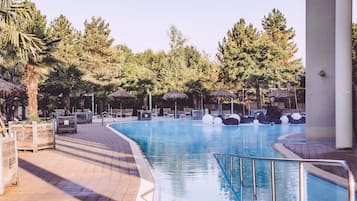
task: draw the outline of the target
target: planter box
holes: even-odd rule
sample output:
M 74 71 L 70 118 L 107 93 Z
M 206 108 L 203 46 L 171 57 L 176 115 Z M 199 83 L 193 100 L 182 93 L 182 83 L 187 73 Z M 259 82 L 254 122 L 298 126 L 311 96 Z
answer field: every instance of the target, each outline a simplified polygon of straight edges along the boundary
M 32 122 L 32 124 L 16 124 L 10 123 L 9 125 L 9 129 L 10 133 L 12 133 L 16 134 L 17 138 L 17 146 L 18 150 L 30 150 L 34 152 L 36 152 L 39 150 L 49 148 L 55 148 L 55 144 L 54 129 L 53 122 L 49 123 L 42 123 Z
M 6 137 L 0 137 L 0 194 L 4 194 L 5 187 L 18 184 L 17 183 L 18 177 L 17 171 L 18 173 L 18 165 L 17 150 L 16 135 L 10 135 Z
M 77 116 L 75 115 L 73 116 L 56 116 L 56 133 L 77 133 Z

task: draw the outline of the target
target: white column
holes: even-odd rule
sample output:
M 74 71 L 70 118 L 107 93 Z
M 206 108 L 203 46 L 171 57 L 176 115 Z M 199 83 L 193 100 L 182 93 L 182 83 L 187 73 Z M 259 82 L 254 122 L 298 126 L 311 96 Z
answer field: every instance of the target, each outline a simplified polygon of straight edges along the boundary
M 234 105 L 233 98 L 231 98 L 231 114 L 234 114 Z
M 352 45 L 352 27 L 352 0 L 336 0 L 335 39 L 335 86 L 336 128 L 336 148 L 339 149 L 348 148 L 352 148 L 353 136 L 352 111 L 352 57 L 351 53 Z

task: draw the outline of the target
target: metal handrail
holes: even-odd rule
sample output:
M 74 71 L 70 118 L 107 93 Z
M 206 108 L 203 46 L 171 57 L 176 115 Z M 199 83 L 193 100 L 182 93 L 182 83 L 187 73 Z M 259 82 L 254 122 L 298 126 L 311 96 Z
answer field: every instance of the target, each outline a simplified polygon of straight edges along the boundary
M 276 201 L 275 170 L 275 162 L 294 162 L 299 163 L 299 201 L 305 201 L 305 189 L 304 182 L 305 178 L 304 174 L 304 164 L 320 165 L 339 166 L 344 168 L 347 173 L 348 179 L 348 183 L 347 187 L 348 193 L 348 201 L 355 201 L 355 181 L 354 176 L 350 168 L 345 160 L 316 159 L 302 159 L 280 158 L 270 158 L 260 157 L 244 156 L 233 154 L 223 154 L 213 153 L 214 156 L 219 163 L 219 158 L 228 157 L 229 161 L 230 174 L 232 174 L 233 168 L 233 164 L 234 158 L 238 158 L 239 160 L 240 182 L 242 186 L 243 182 L 243 159 L 247 159 L 251 160 L 252 164 L 252 173 L 253 193 L 254 199 L 257 199 L 256 178 L 256 170 L 255 161 L 270 161 L 271 183 L 272 201 Z M 226 160 L 223 161 L 226 163 Z M 226 164 L 223 165 L 226 167 Z

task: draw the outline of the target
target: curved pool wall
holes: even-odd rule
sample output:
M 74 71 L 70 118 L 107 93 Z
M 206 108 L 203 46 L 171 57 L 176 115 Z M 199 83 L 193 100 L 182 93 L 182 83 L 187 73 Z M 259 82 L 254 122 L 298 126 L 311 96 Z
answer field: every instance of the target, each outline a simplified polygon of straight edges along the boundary
M 253 200 L 251 184 L 249 176 L 245 180 L 245 187 L 240 188 L 236 179 L 230 181 L 221 169 L 213 156 L 213 153 L 235 154 L 250 156 L 269 157 L 283 157 L 271 147 L 281 135 L 305 132 L 305 125 L 264 125 L 256 126 L 250 125 L 228 126 L 217 126 L 204 124 L 200 121 L 189 121 L 175 120 L 173 121 L 139 121 L 113 124 L 112 127 L 137 142 L 151 164 L 156 186 L 160 189 L 157 196 L 160 201 L 194 201 L 198 200 L 213 201 L 238 201 Z M 307 201 L 343 201 L 347 200 L 347 193 L 345 189 L 314 176 L 308 174 L 306 185 Z M 298 173 L 296 165 L 286 164 L 278 164 L 276 176 L 277 180 L 277 200 L 298 200 Z M 269 166 L 265 164 L 256 164 L 261 168 L 257 171 L 258 191 L 258 200 L 270 200 L 271 196 L 269 176 Z M 245 171 L 246 175 L 250 175 L 250 170 L 246 166 Z

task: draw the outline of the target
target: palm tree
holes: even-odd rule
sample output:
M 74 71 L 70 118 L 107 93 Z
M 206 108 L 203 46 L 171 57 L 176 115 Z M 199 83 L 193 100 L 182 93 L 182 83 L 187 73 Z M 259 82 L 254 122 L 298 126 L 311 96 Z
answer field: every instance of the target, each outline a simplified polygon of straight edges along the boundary
M 32 23 L 33 21 L 30 8 L 25 2 L 21 2 L 10 0 L 0 0 L 0 48 L 3 50 L 1 54 L 13 54 L 18 59 L 22 60 L 25 64 L 25 77 L 23 82 L 26 86 L 29 100 L 29 113 L 30 117 L 36 117 L 38 112 L 37 105 L 38 81 L 38 75 L 34 66 L 29 64 L 39 60 L 44 48 L 44 42 L 33 34 L 27 33 L 24 27 L 26 27 L 25 23 Z
M 48 78 L 43 84 L 46 89 L 51 92 L 51 94 L 56 96 L 61 95 L 64 105 L 65 113 L 67 114 L 69 112 L 70 108 L 70 95 L 74 88 L 79 89 L 81 88 L 82 82 L 82 78 L 83 74 L 76 66 L 72 65 L 68 67 L 60 66 L 56 66 L 49 74 Z

